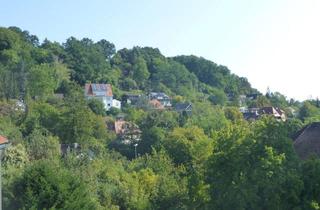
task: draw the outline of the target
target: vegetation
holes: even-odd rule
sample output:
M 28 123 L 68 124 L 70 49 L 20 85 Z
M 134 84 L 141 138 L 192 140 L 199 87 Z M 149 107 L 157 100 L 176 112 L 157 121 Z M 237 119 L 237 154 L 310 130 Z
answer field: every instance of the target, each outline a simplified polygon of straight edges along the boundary
M 158 49 L 148 47 L 116 50 L 114 44 L 104 39 L 96 42 L 86 38 L 79 40 L 71 36 L 64 44 L 44 40 L 41 44 L 37 37 L 16 27 L 0 28 L 0 134 L 9 138 L 12 144 L 6 151 L 3 161 L 3 209 L 175 209 L 319 209 L 320 162 L 317 157 L 303 161 L 297 158 L 292 145 L 292 136 L 307 123 L 320 120 L 320 106 L 318 100 L 300 102 L 288 99 L 279 93 L 260 94 L 246 79 L 232 74 L 228 68 L 196 56 L 181 56 L 170 58 L 163 56 Z M 121 99 L 125 93 L 147 93 L 151 91 L 162 91 L 173 97 L 173 103 L 192 102 L 192 114 L 181 113 L 168 109 L 162 111 L 126 105 L 120 110 L 105 111 L 102 103 L 97 100 L 84 100 L 83 87 L 87 82 L 111 83 L 115 98 Z M 245 102 L 248 107 L 276 106 L 282 108 L 290 118 L 286 122 L 278 121 L 267 116 L 253 122 L 246 122 L 239 111 L 239 102 L 241 95 L 256 94 L 257 98 Z M 122 144 L 114 132 L 106 127 L 115 121 L 119 113 L 142 130 L 141 140 L 134 144 Z M 81 144 L 80 151 L 74 150 L 62 155 L 60 145 Z

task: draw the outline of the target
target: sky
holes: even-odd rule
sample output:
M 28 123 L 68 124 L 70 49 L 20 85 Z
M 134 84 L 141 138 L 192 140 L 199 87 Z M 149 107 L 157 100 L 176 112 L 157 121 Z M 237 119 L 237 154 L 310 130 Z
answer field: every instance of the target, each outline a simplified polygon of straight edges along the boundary
M 290 98 L 301 100 L 320 97 L 320 11 L 320 0 L 89 0 L 30 0 L 26 1 L 16 0 L 0 0 L 0 27 L 17 26 L 38 36 L 41 41 L 45 38 L 62 43 L 71 36 L 78 38 L 88 37 L 95 41 L 105 39 L 115 44 L 117 49 L 128 48 L 135 46 L 144 46 L 157 47 L 165 56 L 192 55 L 201 56 L 218 64 L 226 66 L 234 73 L 240 76 L 247 77 L 252 86 L 265 93 L 269 87 L 272 92 L 278 91 Z

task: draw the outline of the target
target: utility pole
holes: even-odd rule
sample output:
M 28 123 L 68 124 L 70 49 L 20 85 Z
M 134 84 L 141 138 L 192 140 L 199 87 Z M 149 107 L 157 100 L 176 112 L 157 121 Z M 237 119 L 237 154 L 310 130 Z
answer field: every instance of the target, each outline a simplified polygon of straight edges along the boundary
M 134 144 L 135 150 L 135 158 L 137 158 L 137 148 L 138 144 L 136 144 L 138 143 Z M 0 208 L 0 210 L 1 210 L 1 209 Z

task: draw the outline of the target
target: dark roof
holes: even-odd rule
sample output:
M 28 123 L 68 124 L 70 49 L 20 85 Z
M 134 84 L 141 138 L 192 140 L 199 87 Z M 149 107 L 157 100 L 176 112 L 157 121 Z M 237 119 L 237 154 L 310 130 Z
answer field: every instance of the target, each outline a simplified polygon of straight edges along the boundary
M 169 96 L 162 92 L 151 92 L 150 95 L 151 99 L 159 99 L 157 100 L 162 99 L 170 99 Z
M 264 107 L 262 108 L 258 111 L 262 114 L 268 114 L 269 115 L 278 114 L 277 110 L 273 107 Z
M 320 157 L 320 122 L 315 122 L 308 125 L 299 131 L 297 136 L 294 141 L 294 147 L 296 152 L 301 159 L 305 159 L 314 154 Z
M 243 115 L 244 119 L 249 120 L 257 120 L 259 118 L 259 114 L 256 112 L 247 112 L 243 113 Z
M 190 111 L 192 108 L 192 104 L 190 103 L 177 103 L 175 106 L 175 110 L 178 111 Z

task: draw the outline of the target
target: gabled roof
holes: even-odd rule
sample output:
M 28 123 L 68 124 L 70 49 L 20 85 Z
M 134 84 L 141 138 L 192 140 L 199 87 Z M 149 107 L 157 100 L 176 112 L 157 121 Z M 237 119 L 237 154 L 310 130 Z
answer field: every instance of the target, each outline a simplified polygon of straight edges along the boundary
M 296 152 L 301 159 L 305 159 L 309 157 L 309 156 L 313 154 L 319 156 L 320 156 L 320 122 L 315 122 L 308 125 L 299 131 L 294 140 L 293 144 Z
M 108 96 L 113 97 L 112 88 L 110 84 L 93 84 L 89 83 L 91 84 L 85 84 L 85 95 L 88 96 Z

